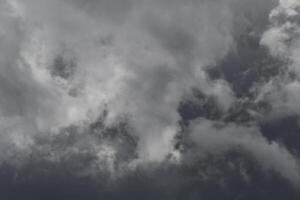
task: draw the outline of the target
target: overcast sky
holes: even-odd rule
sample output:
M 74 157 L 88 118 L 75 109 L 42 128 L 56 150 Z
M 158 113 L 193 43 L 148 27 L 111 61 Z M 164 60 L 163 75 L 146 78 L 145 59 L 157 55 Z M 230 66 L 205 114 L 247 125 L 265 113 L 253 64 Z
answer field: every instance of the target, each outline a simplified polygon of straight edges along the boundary
M 15 200 L 118 199 L 198 199 L 203 200 L 300 199 L 300 191 L 300 0 L 0 0 L 0 199 Z

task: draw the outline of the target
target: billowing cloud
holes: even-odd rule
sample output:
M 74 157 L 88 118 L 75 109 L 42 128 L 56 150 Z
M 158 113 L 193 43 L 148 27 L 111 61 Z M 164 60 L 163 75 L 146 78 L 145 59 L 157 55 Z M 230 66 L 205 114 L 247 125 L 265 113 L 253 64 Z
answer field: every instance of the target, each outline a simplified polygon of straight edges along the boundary
M 299 35 L 299 10 L 300 2 L 296 0 L 292 0 L 290 1 L 279 1 L 279 5 L 270 12 L 269 19 L 271 24 L 269 29 L 265 31 L 261 39 L 261 44 L 268 48 L 272 56 L 279 58 L 285 62 L 279 75 L 279 76 L 272 79 L 262 87 L 260 89 L 261 91 L 258 100 L 264 99 L 270 102 L 274 108 L 274 113 L 276 116 L 295 115 L 299 115 L 299 109 L 298 105 L 299 95 Z
M 287 150 L 281 145 L 275 142 L 270 142 L 261 135 L 258 128 L 254 125 L 243 126 L 230 123 L 228 124 L 202 119 L 193 122 L 191 129 L 191 141 L 196 143 L 198 150 L 201 154 L 205 153 L 216 154 L 223 154 L 233 149 L 240 151 L 244 151 L 252 156 L 263 169 L 277 172 L 290 181 L 298 189 L 300 178 L 298 160 Z
M 11 22 L 26 29 L 17 45 L 23 44 L 15 48 L 19 53 L 10 56 L 17 56 L 12 62 L 23 60 L 10 68 L 23 68 L 28 71 L 29 77 L 19 86 L 21 91 L 25 93 L 27 84 L 32 84 L 36 88 L 30 95 L 19 98 L 19 105 L 32 119 L 28 124 L 36 127 L 30 132 L 41 132 L 50 131 L 72 124 L 95 120 L 104 108 L 108 110 L 107 123 L 115 123 L 121 115 L 128 116 L 133 128 L 133 134 L 139 138 L 139 150 L 141 159 L 162 160 L 173 149 L 173 139 L 179 130 L 178 122 L 180 118 L 177 108 L 184 95 L 189 95 L 194 87 L 215 98 L 220 106 L 226 110 L 230 107 L 234 100 L 234 96 L 225 81 L 210 81 L 203 69 L 206 65 L 214 63 L 224 56 L 233 43 L 231 35 L 232 17 L 229 5 L 225 3 L 204 1 L 196 3 L 189 2 L 184 6 L 179 2 L 134 2 L 128 1 L 128 6 L 121 7 L 119 2 L 109 3 L 105 1 L 93 2 L 50 1 L 38 2 L 33 0 L 26 2 L 14 1 L 7 4 L 15 18 Z M 106 7 L 116 14 L 102 16 L 100 11 Z M 13 96 L 6 95 L 10 104 Z M 223 12 L 215 13 L 216 8 Z M 21 113 L 14 113 L 19 117 Z M 29 118 L 25 116 L 21 120 Z
M 171 174 L 173 170 L 180 174 L 174 178 L 173 187 L 178 189 L 193 181 L 205 185 L 211 174 L 205 171 L 195 173 L 196 181 L 186 174 L 191 170 L 228 167 L 248 181 L 251 174 L 260 173 L 289 180 L 294 187 L 298 189 L 300 179 L 297 154 L 279 138 L 266 137 L 263 127 L 265 122 L 271 123 L 274 118 L 300 114 L 300 108 L 298 104 L 300 87 L 299 80 L 299 1 L 251 0 L 85 0 L 0 0 L 0 167 L 8 165 L 17 171 L 14 179 L 19 180 L 19 173 L 27 177 L 25 169 L 32 167 L 33 177 L 56 170 L 72 176 L 102 178 L 105 186 L 107 179 L 115 180 L 121 177 L 135 176 L 141 171 L 146 181 L 160 182 L 157 173 Z M 232 165 L 223 161 L 231 151 L 236 152 L 245 160 L 234 160 Z M 222 162 L 221 166 L 210 167 L 208 160 L 210 155 Z M 255 166 L 254 172 L 238 165 L 244 162 Z M 168 176 L 163 183 L 167 185 L 171 182 Z M 189 159 L 192 154 L 196 156 L 195 160 Z

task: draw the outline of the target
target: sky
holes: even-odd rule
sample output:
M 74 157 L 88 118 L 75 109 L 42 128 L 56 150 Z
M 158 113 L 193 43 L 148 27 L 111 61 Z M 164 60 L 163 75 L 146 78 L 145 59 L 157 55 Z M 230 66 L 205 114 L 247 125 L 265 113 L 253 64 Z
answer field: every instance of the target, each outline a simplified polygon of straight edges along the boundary
M 151 199 L 217 200 L 284 199 L 295 200 L 300 198 L 300 86 L 300 0 L 294 0 L 0 0 L 0 199 L 9 200 L 118 200 Z

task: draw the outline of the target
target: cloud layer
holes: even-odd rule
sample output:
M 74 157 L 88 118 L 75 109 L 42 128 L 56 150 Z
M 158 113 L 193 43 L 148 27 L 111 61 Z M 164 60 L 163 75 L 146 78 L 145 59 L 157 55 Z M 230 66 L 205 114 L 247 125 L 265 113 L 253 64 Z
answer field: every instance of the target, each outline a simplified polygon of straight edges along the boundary
M 298 103 L 299 97 L 299 1 L 295 0 L 281 1 L 239 0 L 98 0 L 25 0 L 0 0 L 0 166 L 8 165 L 26 178 L 26 167 L 33 165 L 33 178 L 43 170 L 50 174 L 62 170 L 60 166 L 66 166 L 70 176 L 103 178 L 103 187 L 112 187 L 113 180 L 134 176 L 141 171 L 145 180 L 158 184 L 160 173 L 167 174 L 166 169 L 178 172 L 173 180 L 166 179 L 166 186 L 174 180 L 174 191 L 180 191 L 186 185 L 179 179 L 191 181 L 190 175 L 185 174 L 190 170 L 202 169 L 203 173 L 198 172 L 200 182 L 204 185 L 215 178 L 212 170 L 219 172 L 230 167 L 246 185 L 254 173 L 249 166 L 254 166 L 255 173 L 261 173 L 265 176 L 279 177 L 290 183 L 293 189 L 299 189 L 300 177 L 298 159 L 299 147 L 290 146 L 284 130 L 276 136 L 272 136 L 274 124 L 288 117 L 299 118 L 300 110 Z M 210 162 L 222 162 L 220 169 L 211 166 Z M 231 152 L 237 153 L 237 157 L 231 158 Z M 230 166 L 225 159 L 233 160 Z M 296 133 L 300 129 L 295 122 Z

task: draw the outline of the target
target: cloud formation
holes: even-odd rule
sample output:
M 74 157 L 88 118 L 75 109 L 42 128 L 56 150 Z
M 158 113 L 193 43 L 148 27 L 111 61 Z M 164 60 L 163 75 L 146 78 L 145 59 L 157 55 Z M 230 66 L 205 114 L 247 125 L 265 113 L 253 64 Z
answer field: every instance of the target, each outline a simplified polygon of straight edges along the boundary
M 270 51 L 271 55 L 285 61 L 285 65 L 282 67 L 282 71 L 278 77 L 275 77 L 267 83 L 261 88 L 261 93 L 257 99 L 265 99 L 273 105 L 275 114 L 276 116 L 289 115 L 299 115 L 299 108 L 298 104 L 299 98 L 299 55 L 299 10 L 300 2 L 296 0 L 291 1 L 279 1 L 279 5 L 271 11 L 269 18 L 271 25 L 269 29 L 265 31 L 261 39 L 261 44 L 267 47 Z
M 227 152 L 235 151 L 248 158 L 266 174 L 273 172 L 291 183 L 295 188 L 299 188 L 300 177 L 297 155 L 283 141 L 266 138 L 262 126 L 276 118 L 300 114 L 299 99 L 299 11 L 300 3 L 296 0 L 280 1 L 238 0 L 52 0 L 0 0 L 0 164 L 8 163 L 19 169 L 34 163 L 38 172 L 41 166 L 46 166 L 47 170 L 64 165 L 77 176 L 107 177 L 114 178 L 138 172 L 143 167 L 142 173 L 157 173 L 166 166 L 179 171 L 186 167 L 188 162 L 208 164 L 202 155 L 210 155 L 227 159 Z M 197 155 L 196 161 L 189 159 L 191 154 Z M 240 172 L 239 176 L 249 176 L 246 172 Z M 264 69 L 271 68 L 263 73 L 256 68 Z M 275 71 L 275 65 L 281 66 Z M 269 63 L 264 62 L 267 56 Z
M 18 63 L 11 64 L 12 70 L 22 68 L 28 71 L 28 77 L 19 85 L 21 92 L 25 94 L 19 98 L 17 103 L 32 120 L 27 124 L 35 127 L 29 132 L 43 132 L 82 122 L 96 119 L 103 108 L 108 110 L 107 123 L 114 123 L 120 115 L 128 115 L 133 126 L 135 135 L 139 137 L 139 151 L 142 159 L 161 160 L 172 151 L 172 140 L 179 130 L 178 122 L 180 118 L 177 112 L 177 108 L 184 95 L 189 95 L 192 89 L 196 88 L 208 95 L 215 97 L 222 108 L 228 109 L 234 100 L 233 94 L 225 81 L 211 81 L 203 71 L 203 67 L 214 63 L 225 55 L 232 44 L 230 30 L 232 19 L 229 6 L 225 3 L 204 1 L 196 3 L 188 2 L 183 6 L 179 0 L 173 3 L 156 1 L 150 2 L 137 2 L 129 1 L 124 8 L 120 2 L 92 1 L 83 2 L 59 1 L 51 1 L 37 2 L 33 0 L 25 3 L 17 1 L 2 3 L 11 9 L 10 14 L 15 16 L 11 23 L 16 23 L 15 27 L 7 27 L 6 31 L 16 32 L 19 27 L 24 27 L 24 31 L 16 45 L 23 45 L 15 47 L 18 54 L 8 55 L 17 57 L 11 61 L 22 60 Z M 9 106 L 5 105 L 2 111 L 20 117 L 21 113 L 5 110 L 16 105 Z M 5 102 L 12 103 L 11 99 L 17 99 L 11 95 L 4 95 L 8 98 Z M 35 85 L 33 91 L 26 91 L 26 85 Z M 104 14 L 103 18 L 101 9 L 110 10 L 113 14 Z M 219 13 L 215 13 L 216 8 L 223 11 Z M 25 116 L 20 120 L 27 120 L 29 117 Z M 16 76 L 22 74 L 17 71 Z M 10 80 L 16 79 L 11 76 Z
M 258 128 L 254 125 L 243 126 L 230 123 L 226 124 L 203 119 L 201 119 L 194 122 L 191 126 L 191 141 L 195 142 L 200 153 L 222 154 L 236 148 L 239 151 L 244 151 L 249 154 L 257 161 L 259 165 L 266 170 L 273 170 L 292 182 L 295 188 L 298 188 L 300 179 L 298 160 L 288 151 L 284 147 L 277 143 L 267 141 L 261 134 Z

